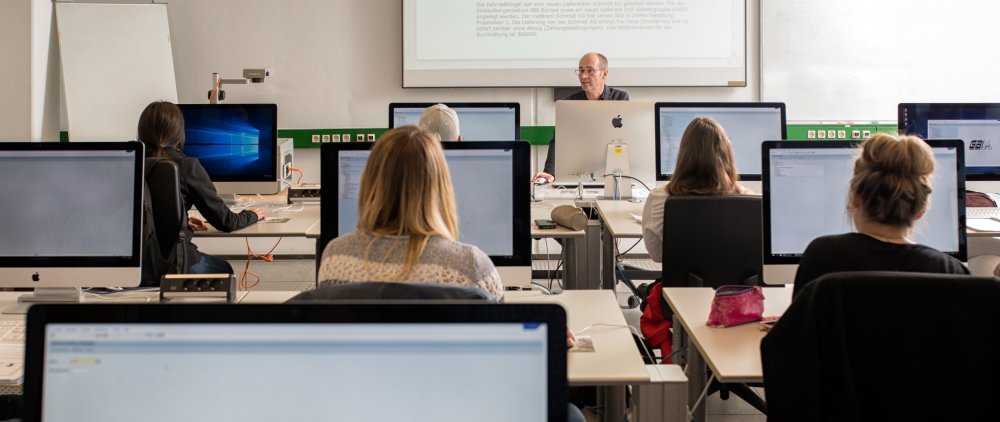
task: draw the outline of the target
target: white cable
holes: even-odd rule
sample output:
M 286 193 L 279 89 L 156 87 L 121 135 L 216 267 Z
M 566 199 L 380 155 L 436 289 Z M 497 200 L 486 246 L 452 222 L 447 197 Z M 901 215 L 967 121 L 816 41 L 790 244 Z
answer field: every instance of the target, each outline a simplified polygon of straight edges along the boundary
M 691 407 L 687 407 L 686 409 L 689 420 L 695 420 L 693 413 L 700 405 L 702 400 L 706 398 L 708 390 L 715 378 L 715 374 L 711 374 L 713 375 L 708 379 L 704 388 L 702 392 L 699 396 L 695 403 Z
M 627 328 L 635 335 L 641 340 L 644 338 L 633 326 L 626 324 L 624 325 L 616 324 L 596 323 L 587 326 L 583 329 L 573 333 L 576 334 L 582 334 L 588 331 L 593 328 L 600 326 L 619 328 Z M 650 356 L 655 359 L 655 354 L 648 347 L 644 341 L 640 341 L 645 352 Z
M 290 212 L 295 213 L 304 211 L 305 206 L 301 204 L 295 204 L 287 205 L 278 203 L 270 205 L 281 205 L 283 206 L 268 209 L 267 212 Z
M 540 240 L 545 244 L 546 260 L 547 266 L 548 289 L 551 293 L 552 288 L 553 278 L 552 273 L 553 275 L 553 270 L 551 266 L 551 256 L 549 250 L 548 238 L 544 238 Z
M 105 294 L 99 294 L 91 292 L 83 292 L 91 298 L 96 298 L 107 301 L 111 301 L 132 300 L 141 298 L 144 299 L 144 303 L 148 303 L 151 302 L 151 297 L 147 295 L 145 296 L 134 295 L 124 296 L 120 296 L 119 294 L 115 294 L 112 296 Z

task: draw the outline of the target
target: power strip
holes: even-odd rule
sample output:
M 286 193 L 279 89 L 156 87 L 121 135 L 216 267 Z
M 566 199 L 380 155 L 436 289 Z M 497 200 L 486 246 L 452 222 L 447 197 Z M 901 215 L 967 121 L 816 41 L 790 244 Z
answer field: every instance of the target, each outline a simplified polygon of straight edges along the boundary
M 216 298 L 225 299 L 226 303 L 235 303 L 236 299 L 237 284 L 234 275 L 230 274 L 170 274 L 162 276 L 160 287 L 160 302 L 166 302 L 176 299 L 180 300 L 194 298 Z
M 299 203 L 319 203 L 321 195 L 321 189 L 319 184 L 315 184 L 313 185 L 306 185 L 289 187 L 288 192 L 288 204 Z

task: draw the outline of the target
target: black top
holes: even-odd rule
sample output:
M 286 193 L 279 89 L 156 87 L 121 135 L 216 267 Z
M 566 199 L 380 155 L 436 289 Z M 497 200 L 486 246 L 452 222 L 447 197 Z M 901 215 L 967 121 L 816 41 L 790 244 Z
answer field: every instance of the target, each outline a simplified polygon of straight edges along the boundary
M 178 165 L 178 173 L 184 212 L 195 206 L 208 223 L 218 230 L 228 232 L 246 227 L 258 221 L 255 211 L 245 210 L 239 213 L 233 213 L 219 196 L 207 172 L 196 158 L 185 156 L 182 152 L 168 148 L 164 149 L 166 157 Z M 191 239 L 191 230 L 187 229 L 187 238 Z M 190 252 L 196 250 L 195 246 L 191 244 Z
M 604 91 L 598 100 L 605 101 L 628 101 L 629 97 L 628 93 L 605 85 Z M 555 176 L 555 138 L 553 137 L 550 141 L 545 162 L 543 171 L 551 175 Z M 586 92 L 583 89 L 569 96 L 562 99 L 564 100 L 587 100 Z
M 803 254 L 795 277 L 793 294 L 797 295 L 803 287 L 822 275 L 833 272 L 854 271 L 891 271 L 960 274 L 969 274 L 969 270 L 958 260 L 932 248 L 917 244 L 898 244 L 884 242 L 860 233 L 849 233 L 837 235 L 823 236 L 813 240 L 807 247 Z
M 1000 281 L 992 277 L 894 272 L 847 272 L 826 274 L 803 288 L 774 327 L 761 341 L 760 348 L 769 422 L 802 421 L 963 420 L 995 420 L 995 381 L 1000 375 L 1000 311 Z M 939 350 L 945 353 L 945 361 L 939 358 Z

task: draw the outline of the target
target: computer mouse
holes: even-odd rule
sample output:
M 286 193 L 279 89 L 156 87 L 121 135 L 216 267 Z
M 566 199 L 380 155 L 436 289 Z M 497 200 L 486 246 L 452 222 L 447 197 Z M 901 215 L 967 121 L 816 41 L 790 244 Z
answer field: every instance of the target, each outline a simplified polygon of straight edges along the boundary
M 534 179 L 533 182 L 536 185 L 544 185 L 550 182 L 545 178 L 541 177 Z

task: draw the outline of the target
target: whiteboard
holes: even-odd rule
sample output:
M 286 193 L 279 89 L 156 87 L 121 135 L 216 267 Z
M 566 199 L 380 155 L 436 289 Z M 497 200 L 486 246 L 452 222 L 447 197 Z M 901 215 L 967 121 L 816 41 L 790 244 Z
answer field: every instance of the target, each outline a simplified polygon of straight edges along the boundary
M 486 0 L 402 0 L 403 87 L 557 87 L 578 86 L 578 80 L 570 77 L 581 56 L 588 51 L 599 51 L 607 57 L 616 86 L 637 87 L 684 86 L 746 86 L 746 0 L 522 0 L 518 1 Z
M 1000 50 L 995 44 L 1000 37 L 1000 27 L 996 20 L 1000 13 L 1000 0 L 761 0 L 761 101 L 782 101 L 786 103 L 788 120 L 862 120 L 895 121 L 897 104 L 901 102 L 1000 102 L 999 78 Z
M 166 4 L 106 4 L 56 3 L 56 12 L 69 137 L 73 141 L 115 141 L 135 139 L 139 115 L 148 103 L 157 100 L 177 102 L 177 92 L 172 56 Z

